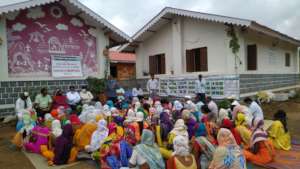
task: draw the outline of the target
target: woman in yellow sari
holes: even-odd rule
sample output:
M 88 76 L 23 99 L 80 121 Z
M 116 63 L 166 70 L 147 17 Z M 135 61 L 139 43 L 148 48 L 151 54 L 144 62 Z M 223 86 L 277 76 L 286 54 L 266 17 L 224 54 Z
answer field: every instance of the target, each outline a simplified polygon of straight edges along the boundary
M 250 143 L 251 135 L 252 132 L 251 131 L 247 126 L 246 117 L 244 113 L 238 113 L 236 117 L 235 123 L 236 127 L 236 129 L 240 135 L 242 139 L 242 143 L 245 147 L 249 147 Z
M 288 133 L 286 118 L 286 114 L 283 110 L 279 110 L 278 112 L 274 114 L 274 121 L 268 131 L 269 138 L 272 142 L 275 148 L 278 149 L 286 150 L 287 151 L 291 149 L 291 139 L 289 131 Z

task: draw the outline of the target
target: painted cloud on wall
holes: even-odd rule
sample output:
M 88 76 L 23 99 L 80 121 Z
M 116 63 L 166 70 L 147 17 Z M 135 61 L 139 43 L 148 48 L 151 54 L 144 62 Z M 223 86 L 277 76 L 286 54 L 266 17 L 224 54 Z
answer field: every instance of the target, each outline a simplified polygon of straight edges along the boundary
M 62 30 L 67 31 L 68 30 L 68 26 L 64 24 L 59 23 L 59 24 L 56 25 L 56 29 L 58 30 Z
M 89 28 L 88 31 L 89 34 L 95 37 L 97 36 L 97 32 L 96 29 L 92 28 Z
M 26 18 L 32 19 L 36 19 L 45 17 L 45 12 L 43 12 L 41 7 L 36 7 L 34 8 L 30 8 L 26 16 L 28 17 Z
M 78 19 L 73 17 L 70 22 L 71 22 L 72 25 L 78 27 L 82 27 L 83 25 L 83 23 Z
M 14 12 L 8 12 L 10 13 L 6 14 L 6 18 L 9 20 L 16 20 L 14 19 L 18 16 L 19 12 L 20 11 L 16 11 Z
M 12 30 L 18 32 L 19 32 L 23 31 L 26 27 L 27 26 L 23 24 L 18 22 L 19 23 L 14 23 L 16 24 L 12 25 Z

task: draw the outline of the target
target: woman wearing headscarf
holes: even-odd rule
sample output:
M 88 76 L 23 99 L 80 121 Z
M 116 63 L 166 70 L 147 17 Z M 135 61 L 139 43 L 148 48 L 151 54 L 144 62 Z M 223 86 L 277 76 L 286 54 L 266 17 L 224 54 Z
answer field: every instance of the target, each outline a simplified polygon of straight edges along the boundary
M 63 96 L 63 93 L 61 89 L 57 89 L 53 97 L 53 102 L 52 109 L 56 109 L 61 106 L 63 106 L 66 110 L 69 107 L 67 102 L 67 98 L 64 94 Z
M 264 121 L 260 119 L 255 119 L 253 123 L 254 130 L 253 131 L 250 142 L 250 149 L 246 150 L 244 150 L 244 152 L 246 159 L 255 164 L 261 164 L 259 165 L 266 164 L 272 161 L 274 156 L 274 150 L 272 142 L 269 139 L 268 141 L 268 136 L 266 132 L 263 128 L 264 124 Z
M 190 153 L 189 146 L 189 141 L 184 137 L 179 135 L 174 138 L 173 145 L 174 152 L 172 157 L 168 160 L 167 165 L 167 169 L 197 169 L 197 163 L 194 156 Z
M 160 123 L 161 133 L 160 131 L 161 135 L 162 141 L 167 141 L 168 133 L 172 130 L 173 126 L 173 125 L 170 118 L 169 114 L 166 112 L 162 112 L 160 115 Z
M 222 127 L 219 131 L 217 138 L 219 144 L 214 153 L 213 158 L 209 167 L 209 169 L 246 169 L 246 161 L 242 151 L 235 141 L 235 139 L 230 130 L 223 128 Z
M 73 132 L 72 125 L 70 124 L 68 124 L 63 127 L 63 131 L 62 135 L 57 138 L 55 142 L 54 157 L 54 164 L 58 165 L 65 164 L 67 163 L 70 156 L 70 152 L 72 147 L 72 140 Z
M 233 135 L 235 139 L 237 144 L 239 145 L 241 144 L 241 140 L 242 140 L 240 135 L 238 131 L 234 128 L 234 124 L 228 119 L 224 119 L 221 126 L 222 128 L 226 128 L 230 130 Z
M 237 132 L 240 134 L 242 140 L 241 140 L 243 145 L 245 146 L 243 147 L 249 147 L 250 143 L 251 135 L 252 131 L 248 128 L 248 125 L 246 121 L 246 117 L 245 114 L 241 113 L 238 113 L 236 117 L 235 124 Z
M 157 145 L 155 144 L 154 139 L 154 135 L 151 130 L 145 129 L 144 129 L 142 134 L 141 143 L 136 146 L 135 147 L 133 151 L 132 155 L 129 161 L 130 165 L 128 166 L 132 167 L 137 166 L 142 169 L 147 169 L 145 168 L 154 169 L 165 169 L 165 164 L 159 149 Z
M 55 120 L 53 121 L 52 122 L 51 129 L 51 133 L 50 137 L 51 143 L 53 143 L 54 145 L 56 138 L 57 138 L 61 135 L 63 131 L 61 127 L 61 124 L 59 120 Z
M 173 120 L 176 121 L 179 119 L 183 118 L 182 117 L 181 110 L 182 112 L 183 107 L 182 103 L 180 101 L 176 100 L 177 101 L 174 101 L 173 107 L 173 111 L 172 116 L 173 114 Z
M 180 135 L 187 138 L 188 140 L 189 136 L 186 125 L 185 124 L 183 119 L 178 119 L 175 124 L 174 127 L 169 134 L 168 139 L 168 144 L 171 145 L 173 144 L 173 141 L 176 136 Z
M 203 169 L 207 169 L 211 160 L 212 160 L 213 154 L 215 150 L 215 147 L 207 140 L 206 135 L 206 129 L 204 124 L 200 122 L 196 128 L 196 132 L 195 135 L 196 137 L 194 142 L 193 143 L 193 153 L 196 158 L 197 164 L 200 164 L 201 167 L 199 168 Z
M 194 136 L 195 132 L 194 134 L 194 128 L 197 123 L 194 116 L 193 116 L 189 110 L 186 109 L 182 111 L 182 117 L 185 122 L 186 126 L 187 126 L 187 130 L 189 135 L 189 139 L 190 139 Z
M 273 144 L 276 149 L 289 150 L 291 149 L 291 137 L 287 128 L 287 120 L 286 113 L 282 110 L 280 110 L 274 114 L 274 121 L 268 131 L 269 137 L 272 141 Z
M 108 132 L 107 123 L 106 121 L 102 119 L 103 120 L 99 120 L 97 124 L 97 130 L 93 132 L 90 144 L 85 146 L 85 150 L 88 152 L 92 152 L 98 150 L 101 146 L 101 145 L 106 137 L 108 136 Z
M 92 119 L 92 116 L 86 119 L 89 119 L 89 122 L 88 122 L 82 126 L 80 127 L 82 128 L 77 129 L 74 135 L 73 144 L 74 142 L 74 147 L 72 148 L 71 155 L 69 161 L 70 162 L 74 162 L 76 159 L 78 152 L 84 150 L 85 146 L 89 145 L 91 141 L 91 138 L 93 133 L 97 128 L 97 124 L 95 119 Z

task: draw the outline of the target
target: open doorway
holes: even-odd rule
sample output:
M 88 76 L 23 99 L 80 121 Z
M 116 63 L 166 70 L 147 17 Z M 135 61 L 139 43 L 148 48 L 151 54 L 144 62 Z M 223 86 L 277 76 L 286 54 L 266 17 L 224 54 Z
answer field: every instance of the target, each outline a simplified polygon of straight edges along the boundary
M 118 78 L 117 75 L 117 66 L 115 64 L 111 64 L 110 67 L 110 75 L 114 77 L 114 78 Z

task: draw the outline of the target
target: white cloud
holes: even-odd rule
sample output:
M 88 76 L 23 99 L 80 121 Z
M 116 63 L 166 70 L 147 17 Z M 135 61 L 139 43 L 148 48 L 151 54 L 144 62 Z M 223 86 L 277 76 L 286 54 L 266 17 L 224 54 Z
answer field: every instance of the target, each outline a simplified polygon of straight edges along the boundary
M 27 26 L 23 24 L 18 22 L 19 23 L 14 23 L 16 24 L 12 25 L 12 30 L 15 31 L 20 32 L 24 30 Z
M 88 31 L 89 34 L 95 37 L 97 36 L 97 32 L 96 29 L 92 28 L 89 28 Z
M 16 20 L 14 19 L 18 16 L 19 12 L 20 11 L 15 11 L 13 12 L 8 12 L 10 13 L 6 14 L 6 18 L 9 20 Z
M 33 8 L 30 8 L 28 11 L 27 16 L 26 14 L 27 18 L 31 19 L 35 19 L 42 18 L 45 16 L 45 12 L 43 12 L 41 7 L 37 7 Z
M 73 17 L 70 22 L 71 22 L 72 25 L 78 27 L 82 27 L 83 25 L 83 23 L 78 19 L 74 17 Z
M 62 30 L 67 31 L 68 30 L 68 26 L 64 24 L 59 23 L 59 24 L 56 25 L 56 29 L 58 30 Z

